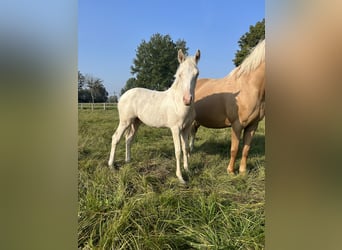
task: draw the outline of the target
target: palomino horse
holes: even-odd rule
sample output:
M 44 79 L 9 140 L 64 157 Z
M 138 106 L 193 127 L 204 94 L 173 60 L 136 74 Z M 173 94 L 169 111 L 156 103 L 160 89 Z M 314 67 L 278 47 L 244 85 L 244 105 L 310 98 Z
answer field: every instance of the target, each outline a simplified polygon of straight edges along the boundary
M 244 131 L 242 157 L 239 169 L 240 173 L 246 173 L 247 158 L 253 136 L 258 126 L 259 121 L 263 119 L 265 114 L 265 39 L 256 46 L 245 60 L 229 74 L 225 77 L 220 79 L 198 79 L 195 91 L 195 105 L 196 117 L 191 131 L 190 148 L 193 148 L 195 133 L 200 125 L 210 128 L 219 128 L 232 127 L 230 160 L 227 169 L 227 173 L 233 173 L 241 133 Z
M 109 161 L 109 166 L 113 166 L 115 152 L 116 146 L 125 131 L 126 131 L 126 162 L 130 161 L 130 145 L 138 128 L 141 123 L 154 127 L 167 127 L 171 129 L 174 143 L 177 169 L 176 174 L 181 183 L 185 183 L 182 177 L 180 167 L 181 147 L 183 152 L 183 157 L 184 169 L 188 171 L 188 156 L 189 152 L 188 139 L 192 122 L 194 121 L 195 113 L 193 102 L 194 90 L 199 72 L 197 65 L 200 58 L 200 51 L 198 50 L 194 57 L 185 57 L 182 51 L 178 50 L 178 60 L 180 64 L 175 75 L 175 79 L 171 87 L 165 91 L 157 91 L 141 88 L 134 88 L 129 90 L 122 95 L 118 104 L 118 108 L 120 121 L 118 127 L 112 137 L 112 143 Z

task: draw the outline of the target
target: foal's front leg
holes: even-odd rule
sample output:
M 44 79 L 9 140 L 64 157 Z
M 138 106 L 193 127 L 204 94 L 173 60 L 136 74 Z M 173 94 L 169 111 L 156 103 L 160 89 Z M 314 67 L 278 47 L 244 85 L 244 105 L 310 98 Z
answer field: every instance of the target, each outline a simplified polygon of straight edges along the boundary
M 189 136 L 191 128 L 191 125 L 190 127 L 182 130 L 181 133 L 181 140 L 183 155 L 184 169 L 188 172 L 189 171 L 188 164 L 188 159 L 190 154 L 189 145 Z
M 176 174 L 179 180 L 182 184 L 185 184 L 185 182 L 182 176 L 180 166 L 181 148 L 180 135 L 180 131 L 178 127 L 173 127 L 175 128 L 171 128 L 174 144 L 175 149 L 176 165 Z

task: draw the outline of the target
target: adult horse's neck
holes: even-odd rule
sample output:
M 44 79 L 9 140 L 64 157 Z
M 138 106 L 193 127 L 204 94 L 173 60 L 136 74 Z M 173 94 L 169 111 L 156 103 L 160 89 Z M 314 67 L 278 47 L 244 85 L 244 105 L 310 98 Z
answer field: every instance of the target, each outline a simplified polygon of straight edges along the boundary
M 239 82 L 242 94 L 244 94 L 258 98 L 260 100 L 264 98 L 265 92 L 265 62 L 262 62 L 257 68 L 248 74 L 244 75 L 241 75 L 237 81 Z
M 236 68 L 226 77 L 231 79 L 235 83 L 242 85 L 240 87 L 242 90 L 246 88 L 249 89 L 253 88 L 255 90 L 259 90 L 257 91 L 264 94 L 265 88 L 265 40 L 261 41 L 258 44 L 237 68 Z
M 264 92 L 265 90 L 265 61 L 264 61 L 260 63 L 260 64 L 255 70 L 245 77 L 247 78 L 246 85 L 252 85 L 248 87 L 252 87 L 257 89 L 261 92 Z
M 251 89 L 257 90 L 261 93 L 265 92 L 265 62 L 264 58 L 260 58 L 260 61 L 256 61 L 259 63 L 253 65 L 249 65 L 252 64 L 248 60 L 243 62 L 243 64 L 237 67 L 233 70 L 224 78 L 225 82 L 229 82 L 231 84 L 235 85 L 239 90 L 243 91 L 247 89 L 247 91 Z

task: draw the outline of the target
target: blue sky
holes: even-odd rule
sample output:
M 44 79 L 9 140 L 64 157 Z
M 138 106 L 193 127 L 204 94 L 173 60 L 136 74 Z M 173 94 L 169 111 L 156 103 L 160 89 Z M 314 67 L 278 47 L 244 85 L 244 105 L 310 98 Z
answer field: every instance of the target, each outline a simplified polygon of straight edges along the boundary
M 184 39 L 189 49 L 189 54 L 193 55 L 197 49 L 201 49 L 201 59 L 199 63 L 200 78 L 220 78 L 228 74 L 234 67 L 232 60 L 235 56 L 235 53 L 239 48 L 237 43 L 241 36 L 248 31 L 250 26 L 265 17 L 265 0 L 248 0 L 244 1 L 232 0 L 177 0 L 173 1 L 153 0 L 111 0 L 96 1 L 92 0 L 79 0 L 78 15 L 78 69 L 84 74 L 90 74 L 103 80 L 109 95 L 113 95 L 114 91 L 118 94 L 125 84 L 128 78 L 132 77 L 130 70 L 137 48 L 143 40 L 148 41 L 153 34 L 158 33 L 164 35 L 169 34 L 173 40 Z

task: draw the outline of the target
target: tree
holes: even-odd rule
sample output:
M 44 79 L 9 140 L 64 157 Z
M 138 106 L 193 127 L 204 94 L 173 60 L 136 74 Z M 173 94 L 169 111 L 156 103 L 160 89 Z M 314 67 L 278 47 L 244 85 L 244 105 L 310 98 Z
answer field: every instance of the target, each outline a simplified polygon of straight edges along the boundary
M 128 90 L 137 86 L 138 86 L 137 81 L 136 83 L 136 78 L 132 77 L 133 78 L 129 78 L 126 83 L 125 87 L 121 89 L 121 95 Z
M 235 59 L 233 59 L 235 66 L 239 66 L 245 58 L 250 52 L 251 49 L 255 47 L 258 43 L 260 41 L 264 39 L 265 39 L 265 19 L 261 19 L 263 20 L 258 22 L 253 26 L 251 25 L 249 29 L 249 32 L 247 32 L 242 36 L 238 42 L 240 48 L 241 49 L 237 51 L 235 55 Z
M 108 102 L 111 103 L 117 103 L 118 101 L 118 97 L 115 95 L 111 96 L 108 97 Z
M 118 101 L 118 95 L 117 97 L 115 90 L 113 95 L 108 97 L 108 102 L 111 103 L 117 103 Z
M 106 102 L 108 98 L 108 93 L 102 83 L 104 81 L 99 78 L 94 77 L 90 75 L 89 74 L 85 76 L 79 71 L 78 72 L 78 101 L 81 102 Z
M 122 94 L 129 89 L 135 87 L 141 87 L 158 90 L 164 90 L 171 86 L 173 82 L 175 72 L 178 66 L 177 54 L 179 49 L 183 50 L 184 54 L 187 54 L 188 49 L 184 40 L 177 40 L 175 43 L 168 34 L 164 36 L 158 33 L 151 36 L 150 41 L 146 42 L 144 39 L 136 51 L 136 57 L 133 61 L 133 65 L 131 67 L 132 78 L 128 79 L 125 86 L 121 91 Z
M 92 102 L 106 102 L 108 98 L 108 93 L 105 88 L 103 84 L 102 85 L 103 80 L 100 79 L 92 76 L 91 75 L 87 75 L 85 78 L 86 83 L 91 95 Z
M 85 78 L 83 74 L 79 71 L 78 72 L 78 91 L 82 90 L 84 86 Z
M 91 95 L 89 89 L 80 89 L 78 92 L 78 102 L 81 103 L 86 103 L 91 102 L 92 98 L 91 100 Z
M 85 87 L 85 77 L 79 70 L 78 72 L 78 102 L 90 102 L 91 98 L 90 92 L 88 88 L 87 90 Z

